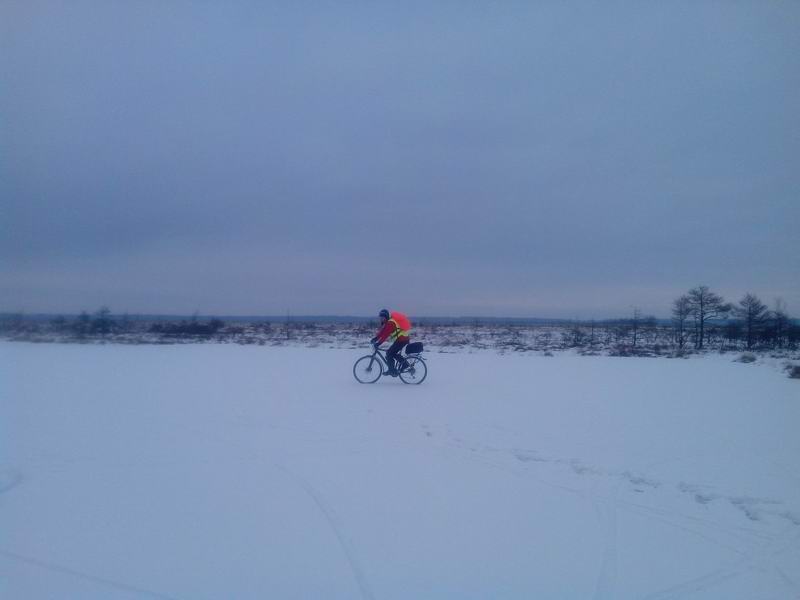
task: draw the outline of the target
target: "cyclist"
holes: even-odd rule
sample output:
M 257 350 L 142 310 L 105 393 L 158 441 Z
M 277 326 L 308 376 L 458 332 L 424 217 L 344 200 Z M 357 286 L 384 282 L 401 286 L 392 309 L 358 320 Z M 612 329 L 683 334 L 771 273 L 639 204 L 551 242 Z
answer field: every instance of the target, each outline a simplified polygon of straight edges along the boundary
M 405 360 L 399 355 L 402 350 L 410 341 L 409 334 L 411 328 L 411 324 L 409 318 L 405 314 L 394 311 L 390 313 L 387 309 L 383 309 L 378 313 L 381 320 L 381 327 L 376 336 L 372 338 L 371 342 L 376 346 L 380 346 L 387 338 L 393 341 L 386 353 L 386 357 L 389 369 L 387 374 L 395 377 L 399 374 L 395 363 Z

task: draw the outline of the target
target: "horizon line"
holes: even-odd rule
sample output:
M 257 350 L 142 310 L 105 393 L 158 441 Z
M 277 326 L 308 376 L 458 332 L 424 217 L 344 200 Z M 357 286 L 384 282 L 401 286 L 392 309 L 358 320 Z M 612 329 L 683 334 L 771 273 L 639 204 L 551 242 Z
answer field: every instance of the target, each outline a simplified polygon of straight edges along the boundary
M 307 320 L 318 319 L 331 319 L 344 320 L 348 319 L 363 320 L 378 320 L 378 315 L 370 316 L 351 314 L 254 314 L 238 315 L 215 313 L 168 313 L 132 312 L 116 312 L 110 311 L 109 316 L 116 317 L 167 319 L 189 319 L 194 318 L 198 319 L 263 320 L 283 321 L 297 319 Z M 449 320 L 472 321 L 478 320 L 503 321 L 577 322 L 584 322 L 629 319 L 634 317 L 628 316 L 610 316 L 581 318 L 577 317 L 504 316 L 494 315 L 418 315 L 413 320 Z M 99 311 L 84 311 L 78 312 L 39 312 L 13 311 L 0 311 L 0 318 L 19 316 L 23 318 L 42 318 L 77 317 L 85 313 L 91 316 Z M 653 317 L 659 320 L 667 320 L 671 317 L 662 317 L 650 314 L 642 314 L 638 317 L 642 320 Z

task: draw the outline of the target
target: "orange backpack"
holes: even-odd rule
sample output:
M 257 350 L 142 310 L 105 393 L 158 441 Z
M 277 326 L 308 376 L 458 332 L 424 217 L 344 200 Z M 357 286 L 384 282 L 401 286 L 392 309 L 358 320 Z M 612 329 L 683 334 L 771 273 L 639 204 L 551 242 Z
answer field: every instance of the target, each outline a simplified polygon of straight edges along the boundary
M 411 323 L 408 317 L 404 314 L 399 312 L 394 311 L 390 313 L 390 317 L 397 325 L 407 335 L 411 328 Z

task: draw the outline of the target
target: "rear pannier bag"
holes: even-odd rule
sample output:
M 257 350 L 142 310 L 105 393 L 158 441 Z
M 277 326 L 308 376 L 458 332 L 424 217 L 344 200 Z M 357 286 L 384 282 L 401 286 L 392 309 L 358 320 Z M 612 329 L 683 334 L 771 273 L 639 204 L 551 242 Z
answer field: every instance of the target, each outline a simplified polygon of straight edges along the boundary
M 417 354 L 423 352 L 423 346 L 422 342 L 413 342 L 415 343 L 410 343 L 406 345 L 405 354 Z

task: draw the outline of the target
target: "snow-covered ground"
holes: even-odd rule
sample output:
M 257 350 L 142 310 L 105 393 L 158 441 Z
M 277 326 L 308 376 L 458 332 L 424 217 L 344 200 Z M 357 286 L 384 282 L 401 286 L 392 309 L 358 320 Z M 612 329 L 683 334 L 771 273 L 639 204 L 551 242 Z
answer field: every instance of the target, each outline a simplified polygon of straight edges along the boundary
M 172 598 L 176 599 L 641 598 L 783 599 L 800 597 L 800 381 L 788 379 L 776 365 L 734 363 L 731 355 L 669 360 L 558 355 L 430 354 L 428 380 L 416 387 L 389 378 L 364 386 L 352 379 L 352 364 L 363 350 L 221 345 L 152 346 L 33 344 L 0 342 L 0 597 L 12 599 L 75 599 Z

